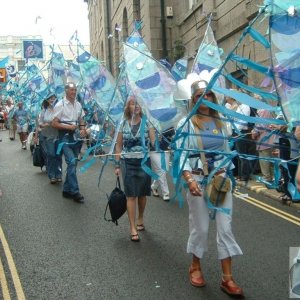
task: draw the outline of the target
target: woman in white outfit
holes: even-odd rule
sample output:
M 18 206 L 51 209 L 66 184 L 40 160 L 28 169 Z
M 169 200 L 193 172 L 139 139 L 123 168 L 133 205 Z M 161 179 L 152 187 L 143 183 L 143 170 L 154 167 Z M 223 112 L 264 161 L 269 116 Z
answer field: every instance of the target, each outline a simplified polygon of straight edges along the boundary
M 212 150 L 205 153 L 205 157 L 209 172 L 217 167 L 217 174 L 223 173 L 223 176 L 227 176 L 227 170 L 232 164 L 227 165 L 227 168 L 220 168 L 226 157 L 220 154 L 220 152 L 228 152 L 228 147 L 225 130 L 225 125 L 220 120 L 218 112 L 210 108 L 202 103 L 195 114 L 187 122 L 183 120 L 178 124 L 178 129 L 182 127 L 182 135 L 176 142 L 178 148 L 184 149 L 180 158 L 180 165 L 182 169 L 182 175 L 188 186 L 187 197 L 189 208 L 189 223 L 190 233 L 187 246 L 187 252 L 193 254 L 193 259 L 189 271 L 190 282 L 193 286 L 202 287 L 206 285 L 203 275 L 200 262 L 208 248 L 208 234 L 211 208 L 209 208 L 207 202 L 204 198 L 201 188 L 201 182 L 204 178 L 203 173 L 203 165 L 200 157 L 198 139 L 196 135 L 200 134 L 204 150 Z M 243 291 L 234 281 L 232 275 L 232 257 L 236 255 L 242 255 L 242 252 L 234 237 L 231 227 L 232 213 L 232 194 L 230 190 L 226 195 L 225 200 L 216 211 L 215 219 L 217 230 L 217 239 L 218 259 L 220 260 L 222 271 L 222 278 L 220 288 L 230 296 L 243 296 Z M 192 96 L 190 106 L 191 110 L 202 95 L 207 85 L 206 81 L 198 81 L 192 84 Z M 210 91 L 203 96 L 204 100 L 218 104 L 215 94 Z M 199 128 L 195 132 L 195 127 Z M 183 137 L 188 134 L 187 138 Z
M 153 180 L 151 185 L 152 195 L 159 198 L 159 194 L 158 189 L 160 185 L 162 196 L 164 201 L 170 201 L 168 182 L 167 181 L 167 172 L 169 168 L 170 154 L 170 145 L 172 137 L 174 134 L 174 128 L 172 127 L 162 133 L 159 144 L 159 151 L 150 151 L 151 165 L 152 169 L 160 178 Z M 165 161 L 165 169 L 162 165 L 162 159 L 166 160 Z M 161 156 L 164 155 L 164 157 Z

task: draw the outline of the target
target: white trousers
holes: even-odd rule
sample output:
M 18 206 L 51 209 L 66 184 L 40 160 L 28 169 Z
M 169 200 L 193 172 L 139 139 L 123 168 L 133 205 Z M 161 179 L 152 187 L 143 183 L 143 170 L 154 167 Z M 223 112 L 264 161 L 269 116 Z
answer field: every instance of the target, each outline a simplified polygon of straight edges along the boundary
M 208 234 L 210 218 L 209 215 L 209 210 L 203 197 L 193 196 L 188 190 L 187 195 L 187 199 L 189 207 L 189 229 L 190 233 L 187 246 L 187 252 L 193 254 L 199 258 L 202 258 L 204 254 L 208 249 Z M 217 231 L 217 235 L 216 239 L 217 241 L 218 259 L 223 259 L 237 255 L 243 255 L 242 251 L 236 241 L 231 229 L 232 213 L 232 194 L 230 190 L 226 196 L 222 207 L 230 209 L 230 214 L 217 211 L 215 219 Z
M 161 156 L 162 154 L 158 152 L 151 151 L 150 153 L 151 165 L 152 170 L 159 176 L 159 179 L 153 181 L 151 186 L 153 189 L 157 189 L 160 185 L 162 193 L 163 196 L 168 195 L 169 195 L 169 191 L 166 174 L 166 171 L 161 168 Z M 169 152 L 165 152 L 165 157 L 166 167 L 167 171 L 169 167 L 170 154 Z

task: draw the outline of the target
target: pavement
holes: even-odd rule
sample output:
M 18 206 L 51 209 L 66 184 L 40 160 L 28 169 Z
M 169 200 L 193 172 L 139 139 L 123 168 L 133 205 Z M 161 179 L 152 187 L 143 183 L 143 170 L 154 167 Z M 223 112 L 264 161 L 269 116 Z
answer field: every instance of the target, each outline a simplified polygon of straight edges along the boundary
M 283 202 L 282 201 L 279 197 L 283 195 L 283 193 L 277 192 L 276 189 L 270 189 L 266 187 L 263 183 L 258 182 L 255 180 L 250 180 L 246 182 L 242 182 L 236 181 L 236 183 L 237 187 L 241 187 L 248 190 L 256 193 L 259 195 L 263 195 L 272 199 L 279 202 Z M 287 201 L 283 203 L 296 208 L 300 210 L 300 202 Z

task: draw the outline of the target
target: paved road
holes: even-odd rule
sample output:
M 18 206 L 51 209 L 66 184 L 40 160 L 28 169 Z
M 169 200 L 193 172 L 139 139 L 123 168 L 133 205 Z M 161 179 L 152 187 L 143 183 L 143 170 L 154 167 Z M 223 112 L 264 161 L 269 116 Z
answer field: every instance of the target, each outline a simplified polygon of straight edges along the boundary
M 127 216 L 122 217 L 119 226 L 104 221 L 103 216 L 106 204 L 105 192 L 111 192 L 115 182 L 112 168 L 107 166 L 99 189 L 97 185 L 100 162 L 93 166 L 85 173 L 79 175 L 81 190 L 87 200 L 83 206 L 61 197 L 61 185 L 50 185 L 46 175 L 38 167 L 33 167 L 29 151 L 22 150 L 18 141 L 11 142 L 7 138 L 7 132 L 0 132 L 0 137 L 4 140 L 0 144 L 0 185 L 3 195 L 0 199 L 0 232 L 0 258 L 3 265 L 4 273 L 0 263 L 0 277 L 2 298 L 7 299 L 7 293 L 13 299 L 22 299 L 22 292 L 29 299 L 96 299 L 230 299 L 219 289 L 220 269 L 216 256 L 215 223 L 211 223 L 209 251 L 203 262 L 203 268 L 208 285 L 201 289 L 190 286 L 188 279 L 188 268 L 191 258 L 185 251 L 188 231 L 187 205 L 180 209 L 177 204 L 164 202 L 159 198 L 149 198 L 145 219 L 146 232 L 141 233 L 141 243 L 132 243 L 129 239 Z M 271 206 L 275 205 L 279 212 L 277 216 L 252 204 L 250 200 L 240 196 L 235 198 L 234 217 L 234 232 L 239 243 L 244 252 L 244 256 L 234 259 L 234 276 L 244 289 L 247 299 L 288 299 L 289 247 L 299 247 L 299 213 L 295 208 L 283 206 L 277 202 L 266 198 L 257 199 Z M 290 223 L 288 216 L 285 220 L 279 216 L 282 209 L 298 218 L 298 222 Z

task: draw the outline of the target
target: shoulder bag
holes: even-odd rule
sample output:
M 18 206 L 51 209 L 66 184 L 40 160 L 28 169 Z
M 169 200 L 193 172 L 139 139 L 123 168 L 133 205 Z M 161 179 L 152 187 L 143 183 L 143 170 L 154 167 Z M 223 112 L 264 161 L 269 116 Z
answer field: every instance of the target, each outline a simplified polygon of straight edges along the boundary
M 111 221 L 118 225 L 118 219 L 126 212 L 127 208 L 127 199 L 125 194 L 122 190 L 121 188 L 119 176 L 117 176 L 116 185 L 116 186 L 108 197 L 108 193 L 107 195 L 108 201 L 105 211 L 104 215 L 104 219 L 107 221 Z M 111 220 L 106 218 L 107 209 L 109 208 L 111 216 Z
M 42 168 L 45 164 L 45 163 L 42 152 L 41 146 L 38 144 L 34 147 L 32 155 L 33 162 L 33 166 L 40 167 L 42 170 Z

